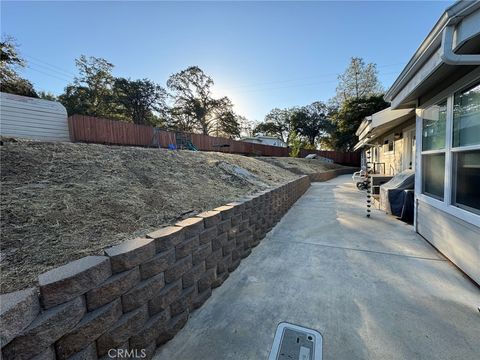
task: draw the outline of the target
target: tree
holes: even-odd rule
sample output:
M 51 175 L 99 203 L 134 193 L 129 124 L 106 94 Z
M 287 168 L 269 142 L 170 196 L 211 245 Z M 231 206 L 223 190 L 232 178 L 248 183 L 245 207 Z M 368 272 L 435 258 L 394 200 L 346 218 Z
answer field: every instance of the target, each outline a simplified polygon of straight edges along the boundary
M 169 129 L 177 131 L 188 132 L 195 132 L 195 119 L 188 114 L 184 112 L 182 108 L 174 106 L 168 109 L 166 119 L 166 124 Z
M 292 131 L 290 135 L 290 141 L 289 148 L 290 146 L 289 156 L 297 158 L 300 154 L 300 152 L 304 145 L 304 143 L 301 138 L 296 132 L 297 131 Z
M 266 135 L 273 136 L 280 138 L 283 142 L 288 143 L 292 128 L 291 125 L 291 116 L 292 114 L 291 109 L 284 109 L 274 108 L 265 116 L 265 120 L 261 123 L 256 126 L 254 130 L 254 134 L 262 134 Z
M 335 103 L 339 106 L 344 102 L 351 99 L 367 98 L 371 96 L 378 95 L 384 91 L 378 79 L 378 74 L 376 64 L 372 63 L 366 64 L 362 58 L 352 57 L 349 65 L 343 74 L 338 76 L 339 83 L 336 89 Z
M 248 137 L 253 136 L 255 135 L 254 130 L 255 132 L 256 125 L 255 121 L 252 121 L 245 117 L 246 116 L 237 115 L 237 119 L 239 126 L 240 132 L 240 136 L 244 136 Z
M 331 128 L 330 137 L 323 140 L 332 148 L 339 151 L 353 151 L 354 146 L 358 140 L 355 133 L 364 118 L 388 107 L 390 105 L 383 99 L 383 95 L 375 95 L 367 98 L 351 99 L 344 102 L 340 108 L 331 113 L 329 119 Z
M 231 110 L 227 111 L 220 113 L 215 124 L 216 124 L 215 135 L 217 136 L 231 138 L 236 138 L 240 137 L 240 128 L 239 124 L 238 115 Z
M 213 124 L 213 128 L 216 135 L 231 138 L 236 138 L 240 136 L 240 132 L 239 117 L 233 110 L 233 104 L 228 97 L 224 97 L 215 101 L 215 105 L 212 112 L 211 119 L 211 124 Z
M 329 127 L 329 122 L 327 118 L 328 111 L 327 107 L 323 102 L 317 101 L 310 105 L 294 109 L 292 112 L 291 121 L 292 128 L 296 131 L 297 135 L 305 137 L 308 141 L 309 145 L 314 148 L 317 140 L 322 133 L 326 133 Z
M 157 114 L 161 117 L 165 117 L 166 107 L 166 91 L 161 86 L 156 84 L 152 81 L 147 79 L 137 80 L 133 80 L 122 78 L 116 78 L 113 87 L 114 100 L 121 106 L 119 110 L 122 115 L 128 119 L 130 119 L 136 124 L 154 124 L 159 119 L 154 115 Z
M 180 122 L 194 124 L 194 129 L 206 135 L 213 134 L 221 134 L 232 136 L 237 134 L 238 123 L 236 123 L 236 117 L 232 116 L 233 112 L 233 106 L 230 100 L 226 97 L 218 99 L 213 98 L 211 88 L 214 83 L 212 78 L 204 73 L 198 66 L 193 66 L 172 75 L 167 82 L 167 86 L 173 93 L 174 103 L 172 115 L 181 117 Z M 179 122 L 175 118 L 173 122 Z
M 3 36 L 0 42 L 0 75 L 1 91 L 14 94 L 31 97 L 38 97 L 38 96 L 31 82 L 23 78 L 18 75 L 18 70 L 22 68 L 26 67 L 26 62 L 19 54 L 17 50 L 18 46 L 15 42 L 14 38 L 9 36 Z
M 75 62 L 80 76 L 74 77 L 74 82 L 66 87 L 64 93 L 59 96 L 59 100 L 66 107 L 68 114 L 78 114 L 111 118 L 119 117 L 117 106 L 113 100 L 113 89 L 114 79 L 112 72 L 114 65 L 102 58 L 92 57 L 87 58 L 85 55 L 81 55 Z
M 44 91 L 39 91 L 38 94 L 39 98 L 46 100 L 53 101 L 57 101 L 57 98 L 53 93 Z

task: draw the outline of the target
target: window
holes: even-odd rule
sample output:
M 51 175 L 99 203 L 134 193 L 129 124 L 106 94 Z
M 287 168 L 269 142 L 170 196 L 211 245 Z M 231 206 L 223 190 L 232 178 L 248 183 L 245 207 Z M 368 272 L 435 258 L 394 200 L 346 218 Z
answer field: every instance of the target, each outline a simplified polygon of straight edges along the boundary
M 447 102 L 445 101 L 440 104 L 432 106 L 425 110 L 423 116 L 422 146 L 422 150 L 436 150 L 445 148 L 446 126 Z
M 422 155 L 422 169 L 423 167 L 422 176 L 422 192 L 425 194 L 443 201 L 444 195 L 445 164 L 445 153 L 439 153 L 435 154 Z
M 453 154 L 452 163 L 452 205 L 475 213 L 480 214 L 480 104 L 480 82 L 476 85 L 454 94 L 453 105 L 453 119 L 452 150 Z
M 385 153 L 389 153 L 394 151 L 394 135 L 392 134 L 390 135 L 384 139 L 384 151 Z
M 454 167 L 453 176 L 452 205 L 480 214 L 480 150 L 475 151 L 457 152 L 454 157 Z
M 427 108 L 423 113 L 422 142 L 422 193 L 429 196 L 443 201 L 444 197 L 445 171 L 445 157 L 447 108 L 447 101 L 444 101 L 439 104 Z
M 476 145 L 480 145 L 480 84 L 477 85 L 465 91 L 456 93 L 454 97 L 453 114 L 453 147 Z
M 447 99 L 424 110 L 422 126 L 422 145 L 421 160 L 422 166 L 421 177 L 422 193 L 443 202 L 447 211 L 449 209 L 460 217 L 468 215 L 453 208 L 459 208 L 473 214 L 480 215 L 480 81 L 466 88 L 451 94 Z

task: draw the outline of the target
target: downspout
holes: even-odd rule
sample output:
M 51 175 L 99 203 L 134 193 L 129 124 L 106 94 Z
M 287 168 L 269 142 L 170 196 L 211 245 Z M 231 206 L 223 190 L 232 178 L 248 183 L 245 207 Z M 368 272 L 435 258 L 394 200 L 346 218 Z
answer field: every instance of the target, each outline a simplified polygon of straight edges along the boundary
M 454 36 L 455 24 L 452 24 L 449 22 L 443 31 L 442 40 L 442 53 L 441 58 L 444 63 L 451 65 L 480 65 L 480 55 L 474 54 L 456 54 L 453 50 L 453 40 Z

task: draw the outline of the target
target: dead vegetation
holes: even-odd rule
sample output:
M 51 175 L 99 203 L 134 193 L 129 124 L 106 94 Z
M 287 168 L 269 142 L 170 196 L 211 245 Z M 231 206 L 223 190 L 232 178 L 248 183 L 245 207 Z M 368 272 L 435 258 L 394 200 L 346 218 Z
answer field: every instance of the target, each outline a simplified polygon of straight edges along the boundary
M 254 158 L 228 154 L 96 145 L 90 144 L 23 142 L 4 142 L 1 148 L 1 293 L 13 291 L 35 284 L 38 274 L 86 255 L 101 254 L 103 248 L 174 222 L 181 218 L 225 204 L 247 194 L 269 186 L 282 183 L 294 178 L 302 171 L 306 173 L 338 167 L 315 160 L 269 158 Z

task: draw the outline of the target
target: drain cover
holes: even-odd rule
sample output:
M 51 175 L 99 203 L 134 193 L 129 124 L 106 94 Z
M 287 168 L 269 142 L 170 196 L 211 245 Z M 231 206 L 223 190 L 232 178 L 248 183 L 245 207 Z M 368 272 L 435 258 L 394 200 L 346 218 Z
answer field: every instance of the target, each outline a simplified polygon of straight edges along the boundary
M 268 360 L 322 360 L 322 335 L 317 331 L 296 325 L 284 322 L 282 322 L 277 327 L 271 351 Z

